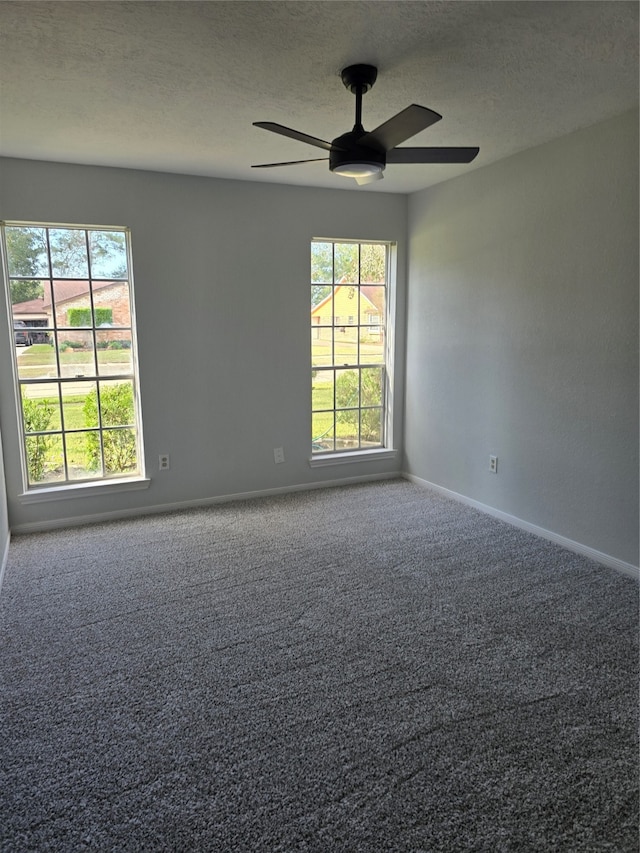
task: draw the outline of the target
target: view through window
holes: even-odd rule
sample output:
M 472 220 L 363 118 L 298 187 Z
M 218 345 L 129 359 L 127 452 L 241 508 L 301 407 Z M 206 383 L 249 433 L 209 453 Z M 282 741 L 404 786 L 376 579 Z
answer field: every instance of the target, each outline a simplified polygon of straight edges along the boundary
M 385 446 L 385 424 L 386 352 L 385 339 L 389 243 L 314 240 L 311 245 L 311 342 L 312 366 L 312 454 L 373 449 Z
M 30 488 L 142 475 L 141 440 L 131 282 L 129 232 L 124 228 L 105 228 L 14 223 L 5 223 L 2 228 L 4 257 L 16 357 L 17 392 L 21 416 L 25 481 Z

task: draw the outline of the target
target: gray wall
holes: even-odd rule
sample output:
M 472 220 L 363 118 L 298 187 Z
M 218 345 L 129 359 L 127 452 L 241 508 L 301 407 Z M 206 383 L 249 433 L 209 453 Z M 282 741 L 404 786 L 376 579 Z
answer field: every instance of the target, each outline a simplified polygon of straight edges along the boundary
M 10 347 L 5 316 L 0 317 L 0 413 L 4 442 L 10 523 L 15 525 L 212 498 L 226 495 L 400 471 L 401 458 L 311 470 L 308 463 L 310 449 L 310 241 L 313 236 L 380 239 L 398 241 L 400 334 L 395 342 L 401 362 L 404 354 L 404 295 L 406 244 L 406 198 L 398 195 L 311 189 L 121 170 L 5 159 L 0 161 L 1 217 L 7 219 L 131 226 L 144 428 L 151 485 L 148 490 L 26 506 L 19 502 L 20 479 L 18 439 L 11 387 Z M 402 382 L 396 387 L 394 434 L 399 444 L 402 434 Z M 171 455 L 171 471 L 157 472 L 158 454 Z M 287 462 L 275 466 L 272 448 L 283 446 Z
M 405 435 L 406 469 L 411 474 L 626 562 L 638 565 L 638 113 L 632 112 L 409 197 L 409 264 Z M 488 455 L 499 456 L 498 475 L 488 473 Z
M 149 490 L 32 505 L 21 505 L 19 456 L 10 364 L 11 340 L 0 331 L 0 424 L 4 443 L 9 523 L 23 525 L 202 500 L 233 494 L 385 474 L 401 470 L 618 559 L 638 565 L 638 115 L 633 112 L 411 196 L 319 190 L 90 167 L 0 159 L 0 216 L 9 219 L 130 226 L 132 230 L 146 455 L 152 480 Z M 399 242 L 397 361 L 400 368 L 394 398 L 395 445 L 401 449 L 404 433 L 404 458 L 310 470 L 308 465 L 309 417 L 308 242 L 314 236 L 390 239 Z M 406 407 L 402 418 L 405 307 L 407 311 Z M 171 453 L 171 471 L 157 472 L 157 455 Z M 274 466 L 272 449 L 284 446 L 287 463 Z M 499 475 L 488 474 L 488 455 L 499 455 Z M 409 282 L 404 290 L 407 233 L 409 237 Z M 0 305 L 0 330 L 7 329 L 4 303 Z M 0 538 L 6 512 L 0 497 Z

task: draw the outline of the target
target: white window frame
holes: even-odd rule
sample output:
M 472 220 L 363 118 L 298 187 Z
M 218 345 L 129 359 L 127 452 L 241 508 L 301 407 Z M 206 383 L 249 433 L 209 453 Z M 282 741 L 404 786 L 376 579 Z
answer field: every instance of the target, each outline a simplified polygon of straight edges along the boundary
M 373 448 L 365 447 L 314 452 L 308 460 L 310 467 L 320 467 L 372 460 L 390 459 L 396 457 L 397 453 L 393 446 L 393 414 L 392 410 L 394 375 L 393 355 L 395 336 L 394 328 L 395 318 L 395 288 L 396 256 L 397 248 L 395 242 L 371 239 L 326 238 L 316 237 L 311 240 L 311 246 L 315 243 L 350 244 L 363 245 L 377 244 L 386 246 L 385 297 L 384 325 L 376 327 L 377 331 L 384 330 L 384 358 L 383 375 L 384 379 L 383 392 L 382 446 Z M 328 369 L 343 369 L 349 366 L 333 364 Z M 310 326 L 311 338 L 318 327 L 312 322 Z M 334 316 L 333 327 L 339 327 L 338 318 Z M 318 369 L 311 358 L 311 371 Z M 367 365 L 353 364 L 352 367 L 359 369 Z M 334 287 L 339 283 L 334 280 L 330 283 Z M 312 418 L 313 408 L 311 404 L 310 411 Z M 358 315 L 358 327 L 361 322 Z M 312 286 L 317 283 L 311 282 Z
M 14 391 L 21 456 L 23 492 L 19 497 L 22 503 L 35 503 L 49 500 L 70 499 L 91 494 L 147 488 L 150 482 L 146 475 L 140 397 L 130 228 L 123 226 L 97 225 L 24 221 L 1 221 L 0 226 L 0 244 L 8 319 L 12 344 Z M 126 282 L 128 292 L 129 324 L 113 327 L 131 335 L 131 368 L 129 372 L 112 375 L 100 372 L 96 361 L 94 374 L 83 374 L 83 379 L 95 382 L 98 389 L 102 383 L 124 380 L 132 382 L 134 419 L 131 425 L 135 431 L 137 470 L 130 474 L 123 472 L 110 475 L 102 472 L 96 475 L 78 478 L 70 477 L 66 448 L 66 437 L 75 431 L 71 428 L 65 428 L 62 401 L 62 387 L 71 379 L 62 376 L 59 367 L 56 375 L 29 379 L 20 379 L 13 329 L 13 310 L 10 285 L 13 280 L 34 280 L 49 281 L 53 293 L 53 282 L 65 279 L 52 273 L 50 256 L 49 229 L 84 231 L 87 247 L 90 233 L 96 231 L 121 233 L 125 236 L 127 272 L 126 278 L 113 280 Z M 49 433 L 61 436 L 64 459 L 64 479 L 29 483 L 25 428 L 22 404 L 22 386 L 40 384 L 57 385 L 61 420 L 59 428 Z M 10 227 L 47 229 L 47 247 L 48 275 L 10 275 L 9 255 L 5 229 Z M 90 259 L 88 275 L 80 280 L 89 282 L 88 295 L 93 310 L 94 283 L 108 279 L 92 275 Z M 82 326 L 82 332 L 89 332 L 95 348 L 99 328 L 95 324 L 96 315 L 92 309 L 90 325 Z M 45 331 L 51 332 L 66 329 L 58 323 L 54 295 L 51 308 L 52 322 Z M 109 425 L 102 425 L 100 413 L 95 431 L 101 436 Z M 58 366 L 60 352 L 57 345 L 53 347 Z M 102 466 L 104 470 L 104 456 L 101 448 Z

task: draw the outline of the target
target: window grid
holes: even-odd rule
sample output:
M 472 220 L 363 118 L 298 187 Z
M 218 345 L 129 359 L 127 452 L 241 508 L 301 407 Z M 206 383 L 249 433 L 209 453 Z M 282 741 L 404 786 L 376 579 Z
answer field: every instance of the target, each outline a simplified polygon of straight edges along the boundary
M 312 454 L 317 455 L 324 453 L 349 452 L 385 447 L 386 366 L 385 343 L 386 286 L 389 251 L 387 243 L 377 243 L 317 240 L 312 242 L 312 320 Z M 351 256 L 349 265 L 345 263 L 344 255 Z
M 24 484 L 30 489 L 141 476 L 143 459 L 137 381 L 129 234 L 128 229 L 3 223 L 2 241 L 11 317 L 14 322 L 21 312 L 30 310 L 30 300 L 20 302 L 12 287 L 21 283 L 37 287 L 47 319 L 45 325 L 37 324 L 39 347 L 29 347 L 30 352 L 17 355 L 14 362 L 23 449 Z M 87 311 L 89 322 L 71 323 L 71 310 Z M 52 233 L 66 246 L 67 258 L 52 241 Z M 94 255 L 102 257 L 102 270 L 94 267 Z M 117 320 L 98 325 L 98 315 Z M 20 238 L 28 244 L 28 252 L 21 250 Z M 70 303 L 64 316 L 63 304 Z

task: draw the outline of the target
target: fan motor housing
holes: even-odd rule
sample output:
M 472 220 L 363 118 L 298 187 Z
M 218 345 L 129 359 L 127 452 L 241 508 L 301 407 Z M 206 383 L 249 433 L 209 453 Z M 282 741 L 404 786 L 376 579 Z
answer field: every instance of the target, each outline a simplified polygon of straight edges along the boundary
M 359 146 L 357 140 L 362 134 L 357 134 L 352 131 L 333 139 L 329 159 L 329 167 L 331 171 L 338 167 L 353 163 L 375 165 L 380 166 L 383 171 L 386 164 L 386 153 L 382 151 L 377 151 L 367 146 Z

